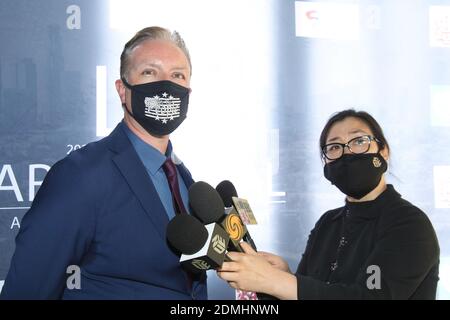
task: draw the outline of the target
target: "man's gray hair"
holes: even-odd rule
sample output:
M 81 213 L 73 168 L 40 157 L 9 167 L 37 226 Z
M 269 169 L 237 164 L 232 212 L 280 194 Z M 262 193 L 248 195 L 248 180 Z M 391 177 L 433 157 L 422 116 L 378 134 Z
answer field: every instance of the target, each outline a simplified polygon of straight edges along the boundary
M 172 42 L 183 51 L 189 63 L 190 70 L 190 74 L 192 74 L 192 66 L 190 57 L 189 52 L 186 46 L 184 41 L 176 30 L 172 32 L 164 28 L 153 26 L 142 29 L 137 32 L 133 38 L 128 41 L 125 45 L 120 58 L 120 77 L 126 79 L 127 81 L 127 77 L 129 69 L 129 58 L 131 51 L 143 42 L 147 40 L 168 40 Z

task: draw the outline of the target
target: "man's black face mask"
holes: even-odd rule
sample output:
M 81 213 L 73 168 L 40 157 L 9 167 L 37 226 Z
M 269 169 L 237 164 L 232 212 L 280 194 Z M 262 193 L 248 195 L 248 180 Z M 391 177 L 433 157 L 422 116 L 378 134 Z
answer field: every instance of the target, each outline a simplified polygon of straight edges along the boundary
M 154 136 L 163 136 L 172 133 L 185 119 L 187 115 L 189 97 L 190 89 L 167 80 L 152 82 L 132 86 L 124 79 L 121 80 L 127 88 L 131 90 L 131 106 L 132 114 L 124 104 L 124 106 L 128 113 L 150 134 Z

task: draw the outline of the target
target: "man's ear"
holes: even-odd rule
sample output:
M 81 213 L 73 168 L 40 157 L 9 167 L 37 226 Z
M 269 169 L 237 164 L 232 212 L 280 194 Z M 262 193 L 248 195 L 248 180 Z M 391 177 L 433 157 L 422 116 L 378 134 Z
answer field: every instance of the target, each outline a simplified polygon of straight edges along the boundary
M 124 104 L 126 103 L 126 88 L 122 81 L 119 79 L 118 78 L 115 82 L 116 89 L 121 100 L 121 103 Z

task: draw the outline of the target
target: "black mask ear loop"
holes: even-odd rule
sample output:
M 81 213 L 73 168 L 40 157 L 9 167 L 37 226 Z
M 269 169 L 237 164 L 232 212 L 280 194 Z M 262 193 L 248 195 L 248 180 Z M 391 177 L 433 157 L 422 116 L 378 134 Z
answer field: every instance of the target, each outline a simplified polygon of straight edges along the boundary
M 122 106 L 131 117 L 136 120 L 134 116 L 127 107 L 126 103 L 122 103 Z M 125 80 L 126 79 L 122 77 L 121 80 L 127 89 L 128 88 L 130 91 L 132 88 L 132 86 Z
M 122 77 L 121 80 L 127 88 L 131 90 L 132 88 L 132 86 L 126 81 L 124 77 Z

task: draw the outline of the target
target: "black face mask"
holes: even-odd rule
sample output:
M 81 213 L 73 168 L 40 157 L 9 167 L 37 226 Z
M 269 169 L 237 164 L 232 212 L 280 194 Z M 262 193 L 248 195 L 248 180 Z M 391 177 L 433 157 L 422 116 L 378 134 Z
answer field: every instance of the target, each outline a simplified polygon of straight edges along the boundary
M 343 193 L 355 199 L 360 199 L 377 187 L 383 174 L 387 169 L 387 163 L 383 157 L 378 153 L 368 153 L 364 154 L 345 154 L 340 158 L 332 162 L 328 163 L 324 166 L 324 176 Z
M 124 104 L 124 106 L 128 113 L 149 133 L 154 136 L 163 136 L 172 133 L 185 119 L 187 114 L 189 97 L 190 90 L 187 88 L 167 80 L 153 82 L 131 86 L 124 78 L 122 81 L 127 88 L 131 90 L 131 104 L 132 114 Z

